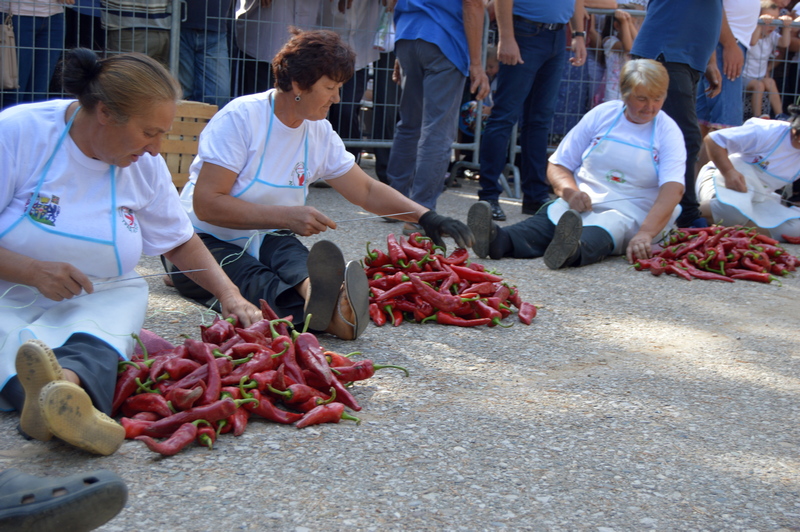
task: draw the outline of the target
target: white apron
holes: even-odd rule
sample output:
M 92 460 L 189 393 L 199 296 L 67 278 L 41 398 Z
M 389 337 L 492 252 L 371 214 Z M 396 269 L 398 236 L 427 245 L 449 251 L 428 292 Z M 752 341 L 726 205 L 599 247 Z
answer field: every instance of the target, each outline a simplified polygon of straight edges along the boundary
M 648 144 L 633 144 L 614 137 L 612 131 L 623 117 L 624 107 L 607 131 L 585 155 L 577 175 L 579 189 L 589 195 L 592 201 L 592 211 L 581 213 L 584 226 L 598 226 L 604 229 L 611 235 L 614 242 L 613 254 L 622 254 L 631 238 L 636 234 L 653 205 L 659 192 L 657 151 L 654 146 L 656 119 L 652 121 L 651 137 Z M 555 225 L 569 206 L 566 201 L 560 198 L 549 205 L 547 213 L 549 218 Z M 667 226 L 672 225 L 682 210 L 677 206 Z M 653 240 L 658 242 L 660 235 Z
M 251 203 L 265 205 L 300 206 L 305 205 L 309 181 L 302 176 L 298 179 L 299 185 L 278 184 L 272 180 L 275 176 L 272 172 L 268 171 L 262 176 L 262 171 L 267 147 L 272 131 L 273 122 L 275 118 L 274 107 L 274 94 L 272 94 L 271 112 L 263 149 L 255 177 L 245 189 L 233 196 Z M 195 215 L 193 206 L 194 182 L 188 182 L 181 194 L 181 201 L 194 227 L 196 232 L 209 234 L 220 240 L 236 244 L 255 258 L 259 258 L 260 249 L 264 234 L 275 230 L 245 230 L 222 227 L 203 222 Z M 302 127 L 306 128 L 304 144 L 304 161 L 303 166 L 304 172 L 308 172 L 308 123 L 304 122 Z
M 40 194 L 55 154 L 61 147 L 74 119 L 74 113 L 40 175 L 32 200 L 19 219 L 0 235 L 0 246 L 42 260 L 56 260 L 70 263 L 88 275 L 93 284 L 108 280 L 122 280 L 114 283 L 95 285 L 93 294 L 82 293 L 70 299 L 57 302 L 44 297 L 33 287 L 0 282 L 0 389 L 15 373 L 15 357 L 19 345 L 28 339 L 39 338 L 52 347 L 61 346 L 73 333 L 84 332 L 106 341 L 117 350 L 121 357 L 126 358 L 133 352 L 134 341 L 130 334 L 141 331 L 148 303 L 148 285 L 128 264 L 123 265 L 117 249 L 122 240 L 115 232 L 120 225 L 119 216 L 130 217 L 131 223 L 137 223 L 134 214 L 116 206 L 115 166 L 111 166 L 109 184 L 110 219 L 98 219 L 97 224 L 109 223 L 111 239 L 101 239 L 88 230 L 83 234 L 70 234 L 57 230 L 57 225 L 42 223 L 59 208 L 52 198 L 70 198 L 70 179 L 56 179 L 46 182 L 46 196 Z M 127 233 L 125 245 L 131 245 L 130 237 Z M 0 408 L 7 406 L 0 400 Z M 141 235 L 138 240 L 141 247 Z
M 769 172 L 769 159 L 791 131 L 788 127 L 785 132 L 765 157 L 757 163 L 749 163 L 740 156 L 735 154 L 728 157 L 735 169 L 744 176 L 747 187 L 747 192 L 739 192 L 726 188 L 724 178 L 720 172 L 710 163 L 701 170 L 701 176 L 706 177 L 697 180 L 697 188 L 706 179 L 713 179 L 715 194 L 718 201 L 723 204 L 733 207 L 756 225 L 763 228 L 774 228 L 792 219 L 800 218 L 800 208 L 784 206 L 781 202 L 781 195 L 774 191 L 794 182 L 800 175 L 800 169 L 790 180 Z M 710 177 L 707 172 L 713 172 Z

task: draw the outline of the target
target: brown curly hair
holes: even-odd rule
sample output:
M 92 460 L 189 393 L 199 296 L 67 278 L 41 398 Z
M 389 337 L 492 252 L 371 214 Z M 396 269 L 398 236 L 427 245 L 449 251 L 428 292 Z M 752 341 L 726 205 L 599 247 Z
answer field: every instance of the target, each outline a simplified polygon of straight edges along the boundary
M 352 77 L 354 72 L 355 54 L 336 32 L 324 30 L 303 31 L 295 27 L 290 27 L 291 38 L 274 57 L 272 65 L 276 88 L 284 92 L 292 92 L 292 82 L 296 82 L 301 90 L 309 90 L 321 77 L 326 76 L 334 81 L 344 83 Z

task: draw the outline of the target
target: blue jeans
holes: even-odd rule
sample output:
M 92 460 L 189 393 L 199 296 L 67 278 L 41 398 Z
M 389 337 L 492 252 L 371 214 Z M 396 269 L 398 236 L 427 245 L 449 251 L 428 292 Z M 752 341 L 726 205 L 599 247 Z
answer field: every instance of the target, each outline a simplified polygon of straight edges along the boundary
M 203 102 L 223 107 L 230 99 L 230 90 L 231 80 L 227 33 L 209 32 L 202 30 L 183 28 L 180 33 L 180 60 L 179 79 L 184 91 L 184 99 Z
M 479 198 L 483 200 L 497 199 L 502 191 L 499 181 L 499 177 L 507 162 L 508 146 L 511 130 L 522 114 L 520 141 L 521 149 L 521 188 L 524 203 L 545 202 L 549 200 L 549 185 L 546 177 L 547 159 L 547 137 L 554 111 L 563 69 L 566 43 L 565 32 L 540 29 L 527 22 L 514 20 L 515 37 L 524 63 L 511 66 L 501 64 L 497 77 L 497 89 L 494 96 L 495 103 L 481 139 L 480 152 L 480 185 Z
M 387 174 L 391 186 L 414 201 L 430 209 L 435 209 L 436 202 L 444 187 L 445 175 L 450 160 L 451 146 L 456 137 L 458 115 L 465 77 L 463 73 L 445 56 L 436 45 L 418 39 L 398 41 L 395 46 L 395 53 L 402 66 L 403 82 L 399 108 L 400 120 L 397 125 L 388 165 Z
M 743 102 L 743 80 L 741 76 L 732 81 L 722 74 L 720 94 L 713 98 L 708 98 L 705 93 L 709 86 L 706 76 L 701 77 L 697 87 L 697 100 L 696 107 L 698 119 L 700 123 L 710 128 L 716 128 L 733 127 L 742 125 L 744 117 Z M 718 44 L 716 50 L 717 65 L 721 73 L 723 72 L 723 47 Z M 747 50 L 740 42 L 738 45 L 746 57 Z
M 11 91 L 10 97 L 4 100 L 4 106 L 25 102 L 46 100 L 49 96 L 48 92 L 53 74 L 64 47 L 65 19 L 63 13 L 45 17 L 21 16 L 14 15 L 12 17 L 18 52 L 19 83 L 20 87 L 17 91 Z

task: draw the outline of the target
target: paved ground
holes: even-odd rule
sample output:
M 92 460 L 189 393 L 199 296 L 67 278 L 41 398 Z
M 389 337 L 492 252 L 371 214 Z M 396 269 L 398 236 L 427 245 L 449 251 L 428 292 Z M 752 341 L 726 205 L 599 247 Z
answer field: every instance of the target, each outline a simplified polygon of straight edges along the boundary
M 411 377 L 387 369 L 355 388 L 362 407 L 360 427 L 349 422 L 303 429 L 254 421 L 242 437 L 223 436 L 212 451 L 196 447 L 162 460 L 138 442 L 126 442 L 113 457 L 93 457 L 57 442 L 26 442 L 15 433 L 16 415 L 1 414 L 0 464 L 38 474 L 65 474 L 101 467 L 119 472 L 130 485 L 127 507 L 102 531 L 321 530 L 800 530 L 800 347 L 797 326 L 800 313 L 800 280 L 789 277 L 782 286 L 685 280 L 633 271 L 621 258 L 580 269 L 549 271 L 540 260 L 484 261 L 520 287 L 524 298 L 542 306 L 532 326 L 471 330 L 434 325 L 371 326 L 356 343 L 321 336 L 322 346 L 342 353 L 360 349 L 367 358 L 408 367 Z M 147 327 L 176 343 L 183 334 L 197 337 L 205 314 L 154 279 Z M 348 258 L 362 258 L 366 240 L 385 247 L 385 236 L 402 226 L 372 220 L 347 224 L 323 236 L 339 244 Z M 337 220 L 367 214 L 346 203 L 332 189 L 313 189 L 308 200 Z M 440 198 L 439 211 L 463 219 L 476 194 L 476 183 L 462 181 L 462 188 L 450 189 Z M 518 201 L 504 201 L 510 224 L 521 219 Z M 159 272 L 158 262 L 150 257 L 139 265 L 142 274 Z

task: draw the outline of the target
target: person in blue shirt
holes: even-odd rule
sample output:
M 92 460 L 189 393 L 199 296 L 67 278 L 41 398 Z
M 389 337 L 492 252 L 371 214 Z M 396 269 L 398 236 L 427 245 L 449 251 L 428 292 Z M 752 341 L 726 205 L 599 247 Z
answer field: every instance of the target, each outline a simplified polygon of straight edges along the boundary
M 481 100 L 488 95 L 490 87 L 481 59 L 481 46 L 485 12 L 482 0 L 388 0 L 387 9 L 394 9 L 396 30 L 395 50 L 401 74 L 402 94 L 399 105 L 400 121 L 397 125 L 387 171 L 391 186 L 414 201 L 433 210 L 443 189 L 452 144 L 456 137 L 459 110 L 465 77 L 470 78 L 470 90 Z M 419 229 L 408 222 L 403 231 L 410 232 Z
M 703 226 L 707 223 L 701 214 L 695 190 L 695 166 L 702 142 L 696 107 L 696 88 L 703 72 L 708 82 L 708 96 L 713 97 L 720 93 L 721 75 L 715 61 L 710 61 L 720 36 L 723 12 L 722 0 L 650 0 L 645 18 L 631 51 L 633 57 L 654 59 L 664 64 L 669 74 L 669 86 L 663 111 L 677 123 L 683 134 L 687 155 L 686 160 L 685 189 L 681 202 L 682 212 L 677 221 L 678 227 Z

